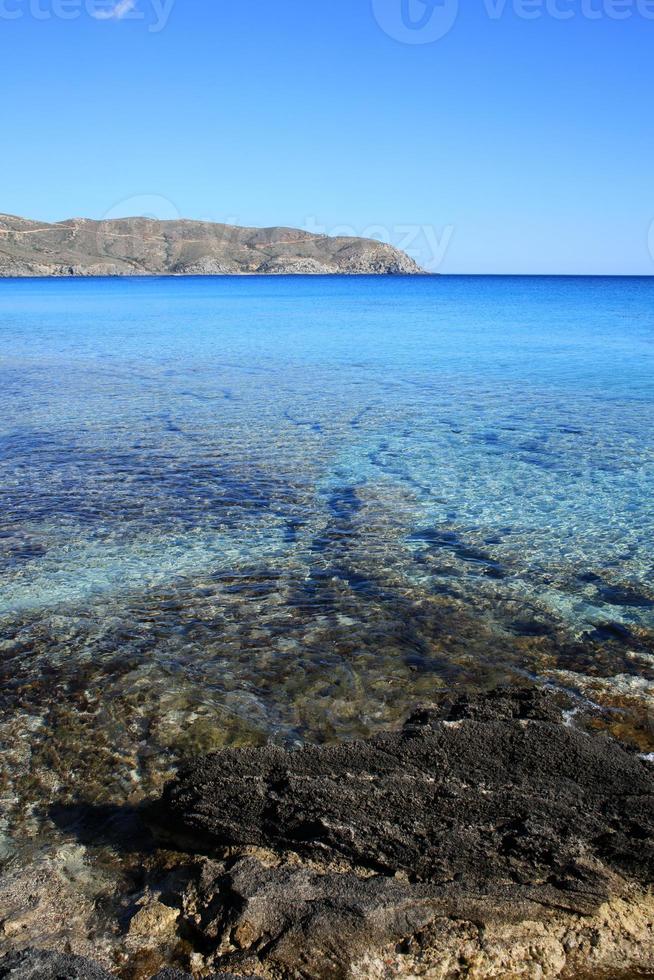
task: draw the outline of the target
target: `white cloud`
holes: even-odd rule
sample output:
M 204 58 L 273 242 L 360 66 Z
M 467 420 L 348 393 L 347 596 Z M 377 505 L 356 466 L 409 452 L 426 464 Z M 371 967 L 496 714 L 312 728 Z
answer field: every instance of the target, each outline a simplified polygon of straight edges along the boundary
M 135 9 L 137 0 L 118 0 L 113 5 L 106 8 L 97 8 L 93 11 L 92 16 L 100 20 L 111 20 L 109 19 L 120 20 L 127 16 Z

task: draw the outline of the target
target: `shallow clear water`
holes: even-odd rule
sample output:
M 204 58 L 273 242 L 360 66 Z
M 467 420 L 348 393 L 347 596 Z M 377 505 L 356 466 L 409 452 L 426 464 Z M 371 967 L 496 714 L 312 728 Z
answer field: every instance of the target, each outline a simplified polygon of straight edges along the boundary
M 62 797 L 123 801 L 158 786 L 180 754 L 243 741 L 317 739 L 364 733 L 399 720 L 409 707 L 442 691 L 543 677 L 601 703 L 644 748 L 652 745 L 649 702 L 654 676 L 654 280 L 523 278 L 257 278 L 0 281 L 0 667 L 3 690 L 4 800 L 8 813 Z

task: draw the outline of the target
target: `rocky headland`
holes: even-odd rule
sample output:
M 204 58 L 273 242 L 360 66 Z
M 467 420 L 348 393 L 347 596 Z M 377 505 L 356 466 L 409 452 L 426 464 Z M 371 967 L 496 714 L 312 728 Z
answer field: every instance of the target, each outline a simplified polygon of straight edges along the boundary
M 0 277 L 73 276 L 299 274 L 369 274 L 390 275 L 417 274 L 423 272 L 412 258 L 392 246 L 375 240 L 352 237 L 333 237 L 282 227 L 256 229 L 191 220 L 162 221 L 139 217 L 96 221 L 78 218 L 51 224 L 0 214 Z
M 533 980 L 654 977 L 654 769 L 651 762 L 605 735 L 588 733 L 573 726 L 566 694 L 530 689 L 466 697 L 414 712 L 402 729 L 363 740 L 289 750 L 274 745 L 226 750 L 189 762 L 156 800 L 141 807 L 137 820 L 153 834 L 156 845 L 140 894 L 120 927 L 121 956 L 96 962 L 68 954 L 88 951 L 91 925 L 83 942 L 49 943 L 50 952 L 32 949 L 27 935 L 15 934 L 0 965 L 0 978 L 89 980 L 236 976 L 288 980 L 353 980 L 357 978 L 529 978 Z

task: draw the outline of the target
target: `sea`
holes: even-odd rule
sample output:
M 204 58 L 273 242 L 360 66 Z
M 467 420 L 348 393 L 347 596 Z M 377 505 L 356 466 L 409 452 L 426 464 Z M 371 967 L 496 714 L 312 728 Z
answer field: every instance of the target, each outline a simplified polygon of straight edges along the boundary
M 357 737 L 400 724 L 414 706 L 500 686 L 544 685 L 571 697 L 579 716 L 626 739 L 645 756 L 654 744 L 654 278 L 456 277 L 248 277 L 2 280 L 0 286 L 0 858 L 9 861 L 52 829 L 52 806 L 131 806 L 158 790 L 184 757 L 216 749 L 272 741 L 289 746 Z

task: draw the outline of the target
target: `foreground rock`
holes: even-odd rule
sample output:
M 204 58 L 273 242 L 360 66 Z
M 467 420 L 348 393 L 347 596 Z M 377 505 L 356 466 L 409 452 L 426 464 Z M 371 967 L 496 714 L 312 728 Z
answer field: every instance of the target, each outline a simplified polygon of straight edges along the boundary
M 648 889 L 654 879 L 654 780 L 652 766 L 605 737 L 590 737 L 563 724 L 560 709 L 549 696 L 532 691 L 460 701 L 441 712 L 416 713 L 401 732 L 384 734 L 370 740 L 287 752 L 277 747 L 226 751 L 191 763 L 169 787 L 150 815 L 161 831 L 180 846 L 212 854 L 183 900 L 184 919 L 205 946 L 205 963 L 271 977 L 325 978 L 407 976 L 543 977 L 622 976 L 654 970 L 654 903 Z
M 388 980 L 392 978 L 578 980 L 654 977 L 654 766 L 604 736 L 589 736 L 564 724 L 561 700 L 534 690 L 482 696 L 414 714 L 401 732 L 381 734 L 373 739 L 288 752 L 276 747 L 225 751 L 190 763 L 143 814 L 166 846 L 145 854 L 133 887 L 115 907 L 115 945 L 100 942 L 99 920 L 73 903 L 58 877 L 49 905 L 33 898 L 50 887 L 46 868 L 30 881 L 13 915 L 0 921 L 0 949 L 20 949 L 0 960 L 0 980 L 108 980 L 181 980 L 234 977 L 282 980 Z M 20 893 L 22 877 L 11 884 L 10 893 Z M 40 945 L 63 954 L 35 950 Z
M 134 275 L 333 274 L 416 274 L 422 271 L 406 253 L 380 241 L 351 237 L 330 237 L 287 228 L 258 229 L 187 220 L 160 221 L 144 218 L 130 218 L 99 221 L 72 219 L 54 224 L 32 221 L 8 215 L 0 215 L 0 276 L 109 276 Z
M 0 960 L 0 980 L 65 980 L 109 980 L 110 976 L 102 967 L 83 957 L 37 950 L 25 950 L 7 956 Z
M 28 949 L 17 953 L 10 954 L 0 960 L 0 980 L 112 980 L 112 974 L 88 958 L 48 951 Z M 152 980 L 192 980 L 187 973 L 172 968 L 161 971 Z M 216 973 L 204 980 L 239 980 L 232 974 Z M 241 977 L 240 980 L 256 980 L 256 978 Z
M 428 713 L 412 717 L 401 733 L 383 734 L 367 742 L 353 742 L 289 752 L 277 747 L 225 751 L 191 763 L 167 789 L 159 811 L 163 826 L 200 848 L 215 845 L 250 845 L 293 851 L 311 859 L 341 861 L 388 875 L 403 873 L 410 881 L 438 883 L 463 881 L 467 889 L 509 883 L 524 885 L 538 898 L 542 889 L 556 888 L 569 904 L 584 911 L 592 897 L 608 895 L 614 871 L 644 885 L 654 880 L 654 783 L 651 766 L 606 737 L 590 737 L 563 725 L 557 708 L 545 696 L 529 693 L 512 697 L 495 696 L 481 702 L 459 702 L 441 717 Z

